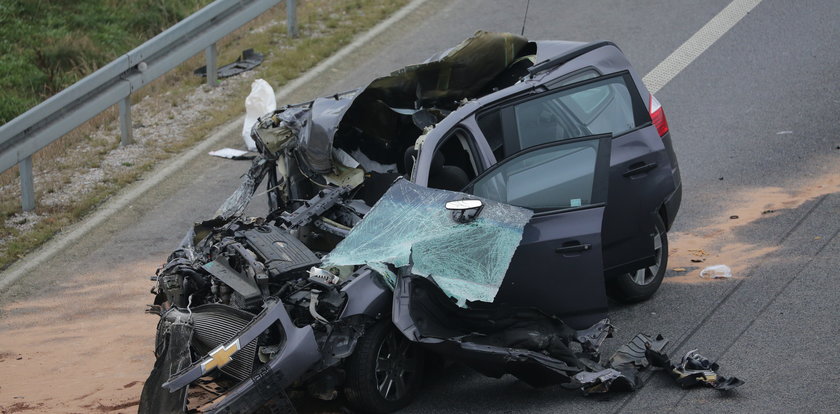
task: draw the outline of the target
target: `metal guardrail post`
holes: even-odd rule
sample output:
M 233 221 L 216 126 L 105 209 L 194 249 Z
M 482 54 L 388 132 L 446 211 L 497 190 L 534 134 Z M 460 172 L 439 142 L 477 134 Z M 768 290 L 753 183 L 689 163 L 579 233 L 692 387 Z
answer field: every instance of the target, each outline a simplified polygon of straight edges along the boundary
M 206 65 L 206 74 L 207 82 L 209 85 L 214 87 L 217 86 L 217 53 L 216 44 L 214 43 L 205 49 Z
M 20 161 L 18 165 L 21 185 L 21 198 L 23 211 L 27 212 L 35 209 L 35 204 L 34 183 L 33 170 L 32 157 L 28 156 Z
M 286 0 L 287 22 L 287 32 L 289 37 L 296 38 L 298 37 L 297 19 L 296 12 L 297 0 Z
M 120 100 L 119 105 L 119 114 L 121 137 L 121 145 L 124 146 L 134 144 L 132 127 L 130 95 Z

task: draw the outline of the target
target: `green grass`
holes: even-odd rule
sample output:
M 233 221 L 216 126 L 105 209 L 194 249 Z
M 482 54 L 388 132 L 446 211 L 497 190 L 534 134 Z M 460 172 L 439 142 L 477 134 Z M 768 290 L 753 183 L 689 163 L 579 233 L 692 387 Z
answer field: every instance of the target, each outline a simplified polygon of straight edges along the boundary
M 1 0 L 0 5 L 0 89 L 0 124 L 6 123 L 35 105 L 145 41 L 212 1 L 208 0 Z

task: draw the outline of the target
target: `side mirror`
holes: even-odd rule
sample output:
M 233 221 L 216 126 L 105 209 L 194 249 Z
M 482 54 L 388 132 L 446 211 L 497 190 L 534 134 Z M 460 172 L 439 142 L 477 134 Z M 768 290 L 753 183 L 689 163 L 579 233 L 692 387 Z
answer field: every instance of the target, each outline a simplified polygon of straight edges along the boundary
M 459 223 L 467 223 L 476 219 L 483 207 L 483 204 L 481 200 L 473 199 L 464 199 L 462 200 L 457 200 L 448 202 L 444 205 L 446 209 L 452 211 L 452 216 L 453 220 Z

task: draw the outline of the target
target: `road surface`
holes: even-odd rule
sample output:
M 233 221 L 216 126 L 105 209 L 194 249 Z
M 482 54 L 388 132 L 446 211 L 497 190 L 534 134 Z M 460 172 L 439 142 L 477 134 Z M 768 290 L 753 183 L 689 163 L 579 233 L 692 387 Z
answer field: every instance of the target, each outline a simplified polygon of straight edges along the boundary
M 752 1 L 753 9 L 724 33 L 700 30 L 731 3 L 727 0 L 585 1 L 531 0 L 524 35 L 534 39 L 614 40 L 642 75 L 650 72 L 699 31 L 717 39 L 657 92 L 668 119 L 683 177 L 683 205 L 670 236 L 671 263 L 661 289 L 650 302 L 629 306 L 613 304 L 610 315 L 619 331 L 606 347 L 606 355 L 638 332 L 661 333 L 673 340 L 668 352 L 676 357 L 693 348 L 720 362 L 723 374 L 739 376 L 747 384 L 728 395 L 705 389 L 680 390 L 663 374 L 645 376 L 645 388 L 635 393 L 610 395 L 608 399 L 587 398 L 553 387 L 535 390 L 510 377 L 488 379 L 457 365 L 434 375 L 407 412 L 668 412 L 836 412 L 840 399 L 836 386 L 839 375 L 840 301 L 835 283 L 840 276 L 840 93 L 839 4 L 834 0 Z M 140 389 L 153 363 L 152 349 L 156 318 L 143 314 L 144 305 L 152 301 L 149 278 L 193 221 L 209 215 L 233 189 L 248 164 L 202 156 L 3 293 L 0 326 L 0 407 L 9 412 L 135 412 Z M 520 32 L 526 1 L 430 1 L 283 104 L 356 87 L 378 76 L 452 46 L 479 30 Z M 698 277 L 701 266 L 723 263 L 734 267 L 733 279 L 707 280 Z M 251 214 L 262 214 L 263 204 L 252 203 Z M 227 145 L 238 145 L 238 137 L 231 137 Z

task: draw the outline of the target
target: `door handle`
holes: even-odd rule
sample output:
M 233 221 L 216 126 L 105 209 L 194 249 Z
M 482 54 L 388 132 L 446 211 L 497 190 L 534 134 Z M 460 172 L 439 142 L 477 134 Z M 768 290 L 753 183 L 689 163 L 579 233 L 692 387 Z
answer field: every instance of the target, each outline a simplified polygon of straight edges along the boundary
M 555 253 L 562 254 L 580 252 L 591 250 L 592 247 L 591 244 L 582 244 L 578 243 L 573 245 L 565 246 L 556 248 Z
M 633 166 L 623 173 L 623 177 L 628 177 L 645 173 L 652 170 L 657 167 L 657 163 L 653 163 L 643 164 L 642 165 L 634 164 Z

